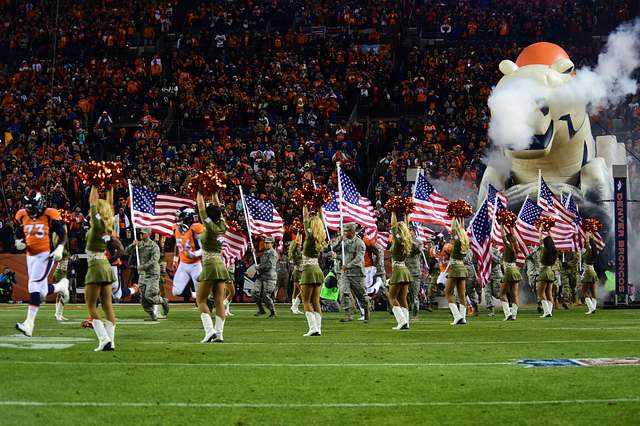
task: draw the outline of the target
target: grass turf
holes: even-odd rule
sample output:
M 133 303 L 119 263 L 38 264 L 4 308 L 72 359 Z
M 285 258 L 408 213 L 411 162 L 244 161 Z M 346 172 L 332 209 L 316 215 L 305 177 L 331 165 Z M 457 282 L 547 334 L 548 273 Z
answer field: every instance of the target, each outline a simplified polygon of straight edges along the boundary
M 224 344 L 198 344 L 203 334 L 198 313 L 186 305 L 173 305 L 169 319 L 156 324 L 141 322 L 145 314 L 138 305 L 116 305 L 119 324 L 116 335 L 117 351 L 94 354 L 95 334 L 78 326 L 85 315 L 85 308 L 70 306 L 65 310 L 69 323 L 56 323 L 51 304 L 40 309 L 33 339 L 18 336 L 13 324 L 24 319 L 26 305 L 0 306 L 0 424 L 140 424 L 233 424 L 238 425 L 305 424 L 484 424 L 503 422 L 523 424 L 637 424 L 640 417 L 640 366 L 527 368 L 512 363 L 518 359 L 640 356 L 640 311 L 601 311 L 587 318 L 581 308 L 557 312 L 553 319 L 540 319 L 533 308 L 520 310 L 517 322 L 502 322 L 502 316 L 470 318 L 467 327 L 450 327 L 447 310 L 423 313 L 407 332 L 390 330 L 395 322 L 389 314 L 376 312 L 371 323 L 338 323 L 339 314 L 324 314 L 322 338 L 302 338 L 307 326 L 303 315 L 293 316 L 286 306 L 280 306 L 278 319 L 253 318 L 253 307 L 232 305 L 235 316 L 227 321 Z M 66 345 L 65 349 L 27 349 L 31 345 Z

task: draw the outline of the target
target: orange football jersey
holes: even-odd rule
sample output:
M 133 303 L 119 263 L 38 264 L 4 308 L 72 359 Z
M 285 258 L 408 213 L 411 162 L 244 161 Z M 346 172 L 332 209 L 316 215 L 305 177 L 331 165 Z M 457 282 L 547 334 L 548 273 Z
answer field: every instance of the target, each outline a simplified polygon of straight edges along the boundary
M 51 251 L 51 222 L 56 220 L 61 221 L 62 219 L 58 210 L 53 208 L 47 208 L 42 215 L 33 220 L 24 208 L 17 212 L 15 218 L 21 227 L 22 226 L 25 237 L 26 251 L 28 255 L 36 255 L 40 253 Z
M 195 252 L 197 249 L 196 239 L 198 234 L 202 233 L 204 229 L 203 225 L 199 223 L 194 223 L 186 232 L 182 233 L 179 229 L 179 225 L 174 225 L 174 234 L 176 241 L 176 246 L 178 250 L 181 263 L 192 264 L 201 260 L 195 256 L 191 258 L 186 254 Z

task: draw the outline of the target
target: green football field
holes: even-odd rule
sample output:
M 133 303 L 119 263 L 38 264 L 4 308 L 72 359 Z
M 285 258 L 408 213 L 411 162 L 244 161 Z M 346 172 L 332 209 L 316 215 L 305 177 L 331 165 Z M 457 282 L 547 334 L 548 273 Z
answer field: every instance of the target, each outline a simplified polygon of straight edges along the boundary
M 319 424 L 361 425 L 380 424 L 618 424 L 640 424 L 640 366 L 568 367 L 526 367 L 516 363 L 521 359 L 640 357 L 640 310 L 599 311 L 593 317 L 585 316 L 583 310 L 557 311 L 553 319 L 539 319 L 533 307 L 521 310 L 517 322 L 502 322 L 502 316 L 470 318 L 468 326 L 450 327 L 448 312 L 423 313 L 408 331 L 393 331 L 394 319 L 386 313 L 376 312 L 371 322 L 340 323 L 338 313 L 324 314 L 322 337 L 301 337 L 306 330 L 305 317 L 292 315 L 284 304 L 277 319 L 253 318 L 253 306 L 231 305 L 235 316 L 226 321 L 225 344 L 199 344 L 203 334 L 198 313 L 187 305 L 174 305 L 168 320 L 155 323 L 143 322 L 144 314 L 138 305 L 116 305 L 118 320 L 115 352 L 94 353 L 95 335 L 79 325 L 85 314 L 84 307 L 69 306 L 64 313 L 71 321 L 56 323 L 52 304 L 41 308 L 31 340 L 18 334 L 13 324 L 24 319 L 26 305 L 1 305 L 0 314 L 0 424 L 117 424 L 216 425 Z

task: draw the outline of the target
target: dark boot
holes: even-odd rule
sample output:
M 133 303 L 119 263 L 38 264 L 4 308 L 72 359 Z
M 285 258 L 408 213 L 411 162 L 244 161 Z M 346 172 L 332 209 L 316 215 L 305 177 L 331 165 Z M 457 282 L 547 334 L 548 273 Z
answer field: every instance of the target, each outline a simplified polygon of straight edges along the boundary
M 263 304 L 260 302 L 256 302 L 256 303 L 258 310 L 254 316 L 260 316 L 265 314 L 266 312 L 264 309 Z

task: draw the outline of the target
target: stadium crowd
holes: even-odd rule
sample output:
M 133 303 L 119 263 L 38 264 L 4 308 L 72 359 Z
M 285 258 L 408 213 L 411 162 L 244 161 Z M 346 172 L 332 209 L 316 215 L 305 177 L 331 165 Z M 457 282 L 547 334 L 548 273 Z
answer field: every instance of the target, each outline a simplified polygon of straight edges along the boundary
M 79 219 L 88 209 L 88 190 L 75 175 L 79 165 L 93 158 L 122 160 L 127 178 L 158 192 L 184 193 L 189 175 L 213 162 L 231 178 L 259 197 L 272 199 L 287 224 L 295 216 L 288 197 L 303 177 L 314 177 L 321 183 L 336 186 L 335 163 L 340 161 L 364 194 L 383 203 L 390 194 L 406 192 L 406 168 L 420 166 L 434 178 L 462 180 L 472 191 L 477 189 L 489 143 L 487 97 L 500 75 L 496 65 L 504 58 L 514 59 L 521 48 L 539 39 L 559 39 L 578 67 L 594 62 L 602 41 L 589 38 L 593 34 L 605 34 L 637 12 L 629 0 L 617 0 L 584 5 L 571 1 L 346 1 L 244 1 L 232 8 L 229 1 L 124 1 L 86 2 L 59 0 L 55 8 L 35 1 L 1 1 L 0 64 L 0 102 L 2 206 L 0 210 L 0 250 L 11 250 L 10 224 L 28 187 L 42 190 L 51 206 L 75 211 Z M 637 95 L 616 110 L 605 113 L 599 122 L 604 133 L 615 118 L 623 117 L 630 150 L 640 154 Z M 233 192 L 227 194 L 228 213 L 242 221 Z M 115 194 L 121 214 L 126 214 L 126 187 Z

